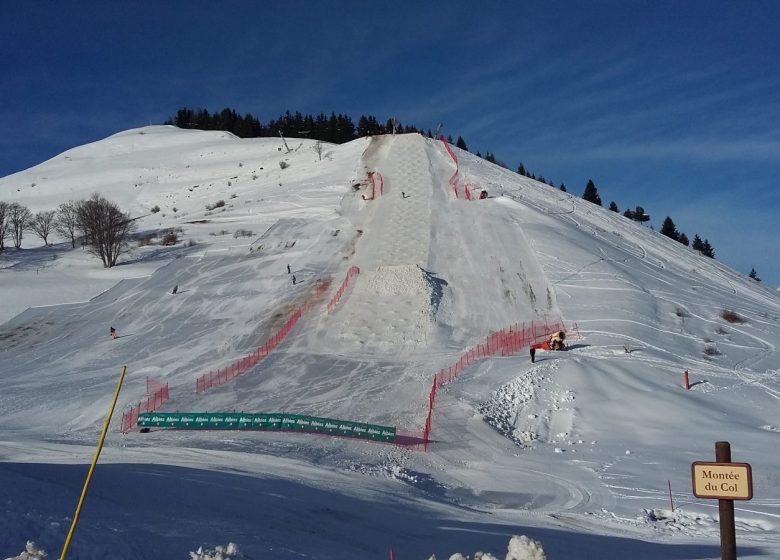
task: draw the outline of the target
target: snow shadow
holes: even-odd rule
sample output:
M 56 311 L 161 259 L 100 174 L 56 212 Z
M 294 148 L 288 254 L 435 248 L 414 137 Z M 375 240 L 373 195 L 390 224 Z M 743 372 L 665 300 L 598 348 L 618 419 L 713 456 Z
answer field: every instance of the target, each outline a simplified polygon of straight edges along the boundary
M 541 542 L 549 558 L 623 558 L 679 560 L 719 557 L 720 544 L 684 544 L 656 543 L 628 538 L 583 533 L 575 515 L 573 530 L 537 528 L 523 524 L 522 516 L 512 525 L 479 522 L 484 516 L 443 504 L 427 504 L 414 495 L 399 496 L 386 492 L 398 482 L 356 475 L 352 496 L 278 478 L 270 467 L 271 479 L 230 472 L 211 471 L 155 464 L 105 464 L 97 467 L 71 548 L 72 556 L 85 559 L 112 558 L 135 560 L 154 558 L 182 558 L 199 546 L 211 547 L 234 541 L 248 558 L 299 559 L 303 557 L 347 560 L 386 557 L 391 546 L 397 558 L 425 560 L 433 554 L 444 559 L 456 552 L 471 554 L 480 549 L 503 558 L 511 535 L 526 535 Z M 0 463 L 0 483 L 5 490 L 4 503 L 5 513 L 0 521 L 0 554 L 17 554 L 29 538 L 53 555 L 59 552 L 89 466 L 83 465 Z M 760 547 L 740 546 L 740 556 L 761 555 Z M 171 531 L 171 519 L 176 519 L 176 531 Z M 568 520 L 562 515 L 557 520 L 564 525 Z
M 430 303 L 433 313 L 435 314 L 444 296 L 444 291 L 448 284 L 445 280 L 436 276 L 432 273 L 425 270 L 420 267 L 420 268 L 431 288 L 431 299 Z
M 17 249 L 13 247 L 7 247 L 2 251 L 0 251 L 0 271 L 42 271 L 54 265 L 61 254 L 65 253 L 72 250 L 70 244 L 60 243 L 62 244 L 52 245 L 26 249 L 25 248 Z

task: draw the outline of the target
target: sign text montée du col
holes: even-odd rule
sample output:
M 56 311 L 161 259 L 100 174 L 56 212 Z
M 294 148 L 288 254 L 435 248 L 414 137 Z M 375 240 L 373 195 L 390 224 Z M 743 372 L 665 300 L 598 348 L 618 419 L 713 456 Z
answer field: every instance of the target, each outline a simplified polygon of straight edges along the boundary
M 698 498 L 711 499 L 748 500 L 752 499 L 752 473 L 751 466 L 747 463 L 725 463 L 697 462 L 692 463 L 693 494 Z

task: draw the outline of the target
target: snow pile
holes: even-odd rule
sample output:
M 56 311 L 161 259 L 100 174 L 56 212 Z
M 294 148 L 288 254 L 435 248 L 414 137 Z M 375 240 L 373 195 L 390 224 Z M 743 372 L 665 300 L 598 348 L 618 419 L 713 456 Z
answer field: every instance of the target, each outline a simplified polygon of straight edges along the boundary
M 546 560 L 547 558 L 545 554 L 541 543 L 528 537 L 514 535 L 509 543 L 506 560 Z
M 430 277 L 417 265 L 399 265 L 395 266 L 380 266 L 375 270 L 362 273 L 358 279 L 354 291 L 344 303 L 346 315 L 343 325 L 348 325 L 348 331 L 339 334 L 341 344 L 354 340 L 362 347 L 383 351 L 395 352 L 402 348 L 423 348 L 428 346 L 434 323 L 432 303 L 434 292 Z
M 401 266 L 386 266 L 380 267 L 375 271 L 368 273 L 367 278 L 367 288 L 377 295 L 383 296 L 387 295 L 396 296 L 421 293 L 430 296 L 430 287 L 422 271 L 418 266 L 412 265 L 403 265 Z
M 526 536 L 519 536 L 515 535 L 511 539 L 508 546 L 508 551 L 505 560 L 547 560 L 541 543 Z M 478 552 L 474 554 L 474 560 L 496 560 L 498 559 L 489 553 Z M 449 558 L 449 560 L 467 560 L 469 556 L 465 556 L 460 553 L 456 553 Z M 435 560 L 435 556 L 432 556 L 430 560 Z
M 534 431 L 521 429 L 517 425 L 517 420 L 521 409 L 536 397 L 536 388 L 541 381 L 538 371 L 531 370 L 523 376 L 503 385 L 496 391 L 491 394 L 489 400 L 479 405 L 478 411 L 483 415 L 483 419 L 500 433 L 522 446 L 537 439 L 538 435 Z
M 6 559 L 7 560 L 41 560 L 48 559 L 49 557 L 47 552 L 43 550 L 38 548 L 35 543 L 31 541 L 27 541 L 26 547 L 24 552 L 19 555 L 15 557 Z
M 225 547 L 217 546 L 215 550 L 205 550 L 201 547 L 198 548 L 197 552 L 190 552 L 191 560 L 225 560 L 243 558 L 236 544 L 230 543 Z
M 705 513 L 689 512 L 679 508 L 673 511 L 665 508 L 656 508 L 651 510 L 645 509 L 645 520 L 661 528 L 668 529 L 675 532 L 684 532 L 687 534 L 705 534 L 709 533 L 714 534 L 719 532 L 719 525 L 717 519 Z

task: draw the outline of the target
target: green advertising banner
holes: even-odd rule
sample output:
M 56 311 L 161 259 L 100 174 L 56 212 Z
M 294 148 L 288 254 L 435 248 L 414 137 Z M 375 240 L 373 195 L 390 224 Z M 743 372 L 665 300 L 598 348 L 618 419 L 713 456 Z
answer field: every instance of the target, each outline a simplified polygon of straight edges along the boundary
M 303 415 L 281 414 L 212 413 L 140 413 L 138 421 L 138 427 L 156 427 L 181 429 L 260 430 L 277 430 L 310 432 L 328 434 L 393 443 L 395 439 L 396 428 L 392 427 Z

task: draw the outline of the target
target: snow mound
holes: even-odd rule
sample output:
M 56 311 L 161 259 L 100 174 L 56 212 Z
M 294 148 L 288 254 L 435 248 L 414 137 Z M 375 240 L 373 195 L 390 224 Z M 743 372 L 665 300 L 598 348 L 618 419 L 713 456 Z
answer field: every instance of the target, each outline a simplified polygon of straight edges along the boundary
M 398 266 L 382 266 L 366 275 L 367 281 L 367 289 L 380 296 L 396 296 L 412 294 L 422 294 L 426 296 L 429 303 L 432 290 L 426 276 L 420 267 L 413 265 L 400 265 Z
M 49 558 L 48 554 L 46 551 L 39 549 L 35 543 L 31 541 L 28 541 L 25 548 L 25 551 L 19 555 L 15 557 L 6 559 L 7 560 L 44 560 Z
M 524 375 L 503 385 L 497 390 L 491 394 L 489 400 L 479 405 L 478 409 L 485 421 L 500 433 L 522 447 L 539 438 L 538 434 L 534 430 L 524 429 L 517 425 L 517 419 L 524 407 L 536 397 L 536 389 L 541 380 L 537 371 L 532 370 Z
M 217 546 L 215 550 L 204 550 L 200 546 L 196 552 L 190 552 L 190 556 L 191 560 L 226 560 L 243 558 L 236 544 L 230 543 L 225 547 Z
M 505 560 L 547 560 L 541 543 L 526 536 L 519 536 L 515 535 L 511 539 L 508 546 L 508 551 Z M 497 560 L 497 558 L 489 553 L 481 552 L 477 552 L 473 555 L 474 560 Z M 451 555 L 449 560 L 468 560 L 468 556 L 459 553 Z M 428 560 L 435 560 L 435 556 L 433 556 Z
M 396 265 L 392 266 L 381 266 L 374 270 L 362 273 L 345 307 L 346 318 L 339 336 L 341 344 L 355 343 L 359 348 L 370 348 L 374 351 L 387 352 L 396 352 L 402 349 L 411 350 L 428 347 L 434 325 L 434 310 L 432 306 L 435 288 L 429 275 L 416 265 Z
M 546 556 L 540 542 L 525 536 L 520 536 L 514 535 L 510 541 L 508 547 L 508 553 L 505 560 L 546 560 Z

